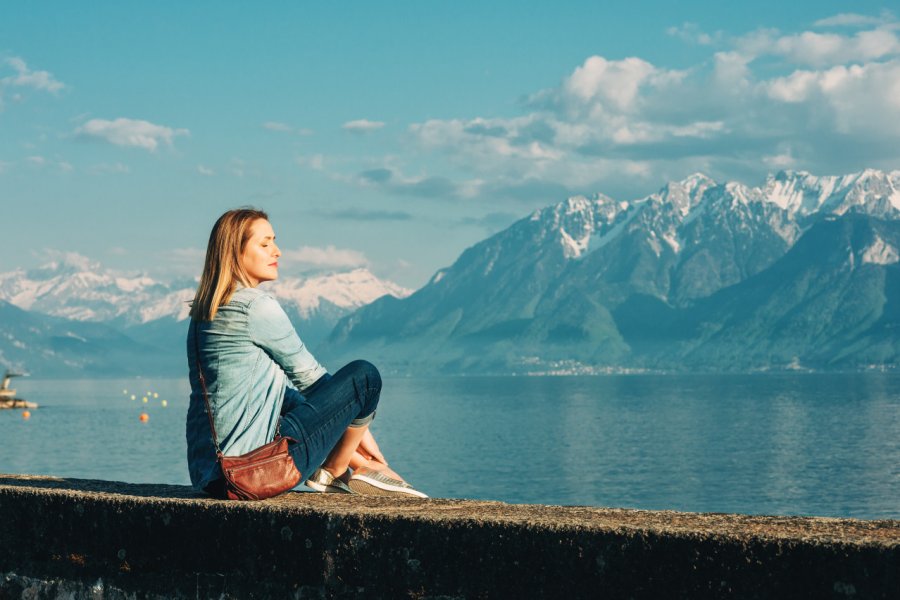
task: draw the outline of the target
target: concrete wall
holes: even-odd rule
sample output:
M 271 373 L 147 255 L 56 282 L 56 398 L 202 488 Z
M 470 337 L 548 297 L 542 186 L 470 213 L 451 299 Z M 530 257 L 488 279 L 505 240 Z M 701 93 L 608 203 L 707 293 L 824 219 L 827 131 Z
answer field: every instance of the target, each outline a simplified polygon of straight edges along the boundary
M 293 493 L 260 503 L 225 502 L 198 497 L 185 487 L 0 475 L 0 598 L 351 598 L 785 598 L 900 598 L 900 522 L 704 514 L 509 504 L 458 500 L 422 500 Z

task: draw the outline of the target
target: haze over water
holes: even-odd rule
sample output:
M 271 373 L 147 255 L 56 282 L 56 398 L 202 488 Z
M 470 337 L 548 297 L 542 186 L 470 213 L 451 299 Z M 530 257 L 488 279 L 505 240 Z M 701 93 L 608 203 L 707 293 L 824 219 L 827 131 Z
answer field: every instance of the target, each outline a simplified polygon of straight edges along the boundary
M 429 495 L 534 503 L 765 514 L 792 514 L 868 518 L 900 518 L 900 374 L 735 376 L 481 377 L 425 379 L 387 379 L 374 430 L 392 466 Z M 107 380 L 45 381 L 26 379 L 17 381 L 20 395 L 42 404 L 26 422 L 19 411 L 0 411 L 0 472 L 41 474 L 134 482 L 189 483 L 185 458 L 184 421 L 189 390 L 186 380 Z M 138 417 L 145 408 L 150 421 L 142 425 Z M 148 390 L 160 395 L 141 403 Z

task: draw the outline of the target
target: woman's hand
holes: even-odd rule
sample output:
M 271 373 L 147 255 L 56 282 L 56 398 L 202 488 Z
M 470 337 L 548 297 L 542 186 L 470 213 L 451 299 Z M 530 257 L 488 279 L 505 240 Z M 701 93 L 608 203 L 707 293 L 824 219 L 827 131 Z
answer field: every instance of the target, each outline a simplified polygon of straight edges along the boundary
M 370 430 L 367 428 L 359 444 L 357 451 L 367 459 L 379 462 L 387 466 L 387 462 L 384 456 L 381 452 Z
M 388 467 L 387 462 L 370 431 L 367 429 L 357 449 L 352 456 L 350 460 L 349 466 L 355 470 L 361 467 L 366 467 L 383 473 L 388 476 L 401 481 L 405 481 L 402 477 L 394 471 Z

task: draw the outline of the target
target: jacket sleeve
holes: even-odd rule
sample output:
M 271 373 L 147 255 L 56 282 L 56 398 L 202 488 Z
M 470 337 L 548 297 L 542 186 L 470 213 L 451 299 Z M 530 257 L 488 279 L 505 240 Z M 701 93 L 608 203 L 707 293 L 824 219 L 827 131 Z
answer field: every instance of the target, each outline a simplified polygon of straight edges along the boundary
M 277 364 L 281 366 L 292 383 L 301 391 L 315 383 L 326 373 L 326 369 L 314 358 L 300 339 L 284 311 L 275 299 L 264 293 L 252 301 L 248 308 L 248 324 L 252 341 L 267 352 Z

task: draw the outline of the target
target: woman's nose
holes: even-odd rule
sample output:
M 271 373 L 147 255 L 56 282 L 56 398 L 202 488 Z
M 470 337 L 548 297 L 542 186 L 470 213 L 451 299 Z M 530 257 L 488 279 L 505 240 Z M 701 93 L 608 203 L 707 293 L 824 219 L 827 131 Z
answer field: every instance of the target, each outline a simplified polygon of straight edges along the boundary
M 276 258 L 280 257 L 281 255 L 280 249 L 278 246 L 273 244 L 273 253 Z

